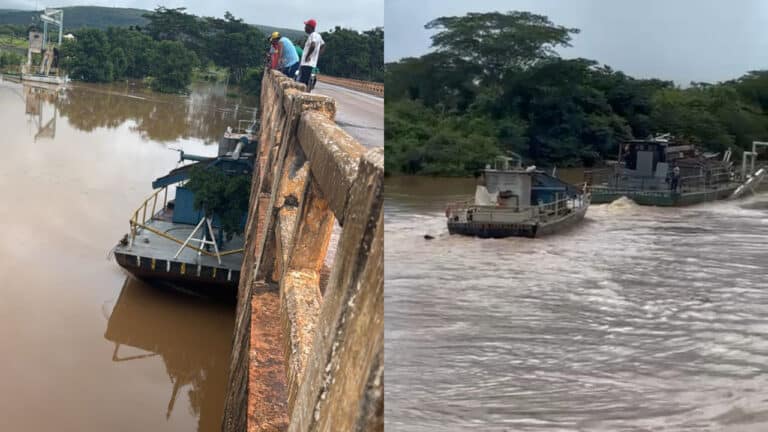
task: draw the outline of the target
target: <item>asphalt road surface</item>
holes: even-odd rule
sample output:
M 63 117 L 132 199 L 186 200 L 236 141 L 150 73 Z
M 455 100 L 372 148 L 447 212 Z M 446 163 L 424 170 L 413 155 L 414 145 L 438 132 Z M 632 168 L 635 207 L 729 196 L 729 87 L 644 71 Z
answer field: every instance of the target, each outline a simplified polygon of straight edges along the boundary
M 324 83 L 318 82 L 313 93 L 329 96 L 335 99 L 337 108 L 336 119 L 337 124 L 359 141 L 363 145 L 367 147 L 380 147 L 384 145 L 384 99 L 379 97 Z

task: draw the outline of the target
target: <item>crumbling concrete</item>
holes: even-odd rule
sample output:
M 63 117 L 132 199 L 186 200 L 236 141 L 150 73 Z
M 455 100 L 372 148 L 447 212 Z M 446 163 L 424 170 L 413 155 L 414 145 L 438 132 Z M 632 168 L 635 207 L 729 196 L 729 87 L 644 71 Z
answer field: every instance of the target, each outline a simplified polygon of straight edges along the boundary
M 328 431 L 383 430 L 383 150 L 367 151 L 334 123 L 335 103 L 331 98 L 303 93 L 304 86 L 270 70 L 263 79 L 260 143 L 257 156 L 259 169 L 253 180 L 250 217 L 246 234 L 246 252 L 240 281 L 237 317 L 223 427 L 224 431 Z M 343 226 L 330 274 L 323 267 L 332 229 L 337 219 Z

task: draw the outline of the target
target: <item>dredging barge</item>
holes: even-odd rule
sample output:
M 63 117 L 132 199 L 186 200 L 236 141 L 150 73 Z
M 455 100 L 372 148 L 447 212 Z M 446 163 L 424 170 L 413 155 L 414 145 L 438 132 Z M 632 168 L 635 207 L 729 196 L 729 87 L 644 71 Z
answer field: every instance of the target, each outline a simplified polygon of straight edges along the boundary
M 482 171 L 476 189 L 474 201 L 470 201 L 450 204 L 446 210 L 447 224 L 449 233 L 488 238 L 499 238 L 515 236 L 531 238 L 555 233 L 574 226 L 583 219 L 590 204 L 590 194 L 551 175 L 534 167 L 523 168 L 519 157 L 498 157 L 493 167 L 489 165 Z
M 754 158 L 757 152 L 753 145 L 753 152 L 745 152 L 740 175 L 734 170 L 730 149 L 723 154 L 702 152 L 693 145 L 676 143 L 669 133 L 643 140 L 631 140 L 620 144 L 618 160 L 608 169 L 585 171 L 585 182 L 590 185 L 593 204 L 609 203 L 623 196 L 629 198 L 639 205 L 662 206 L 684 206 L 741 196 L 761 182 L 765 174 L 765 170 L 754 170 Z M 747 156 L 752 156 L 752 169 L 747 171 Z
M 254 156 L 257 144 L 257 125 L 241 121 L 238 130 L 228 129 L 220 143 L 217 157 L 205 157 L 181 153 L 180 160 L 194 162 L 175 169 L 151 183 L 154 191 L 132 214 L 130 220 L 130 230 L 112 251 L 119 265 L 136 277 L 184 291 L 197 293 L 214 291 L 229 292 L 237 288 L 243 256 L 244 239 L 240 233 L 231 237 L 222 235 L 218 215 L 207 216 L 202 210 L 195 208 L 195 193 L 186 186 L 193 168 L 200 167 L 206 170 L 220 170 L 230 175 L 252 175 Z M 247 212 L 242 215 L 242 228 L 247 220 Z M 169 200 L 169 189 L 173 189 L 176 195 Z

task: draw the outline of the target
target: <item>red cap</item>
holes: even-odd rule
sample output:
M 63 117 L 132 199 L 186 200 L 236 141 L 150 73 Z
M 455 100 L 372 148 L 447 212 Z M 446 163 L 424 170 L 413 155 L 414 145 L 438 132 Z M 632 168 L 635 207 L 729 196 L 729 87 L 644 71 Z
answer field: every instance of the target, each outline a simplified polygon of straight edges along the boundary
M 310 19 L 306 21 L 305 20 L 304 24 L 307 25 L 311 26 L 313 29 L 317 27 L 317 23 L 315 19 Z

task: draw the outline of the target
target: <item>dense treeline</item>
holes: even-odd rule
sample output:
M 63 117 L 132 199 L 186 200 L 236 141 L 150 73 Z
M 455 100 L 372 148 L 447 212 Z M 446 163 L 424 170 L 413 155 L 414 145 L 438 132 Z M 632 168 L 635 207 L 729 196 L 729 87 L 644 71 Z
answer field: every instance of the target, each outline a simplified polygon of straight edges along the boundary
M 217 66 L 229 69 L 234 82 L 240 82 L 248 69 L 259 65 L 266 46 L 265 36 L 256 28 L 244 23 L 227 12 L 224 19 L 214 18 L 199 18 L 184 12 L 184 8 L 170 9 L 160 7 L 152 13 L 145 15 L 148 24 L 144 27 L 109 28 L 105 31 L 97 29 L 83 29 L 75 32 L 76 41 L 64 43 L 62 54 L 62 65 L 73 78 L 91 82 L 107 82 L 128 78 L 147 78 L 154 89 L 166 92 L 182 91 L 191 83 L 193 69 L 198 66 Z
M 229 69 L 231 80 L 253 94 L 259 94 L 263 64 L 268 47 L 267 36 L 257 28 L 226 12 L 223 18 L 199 17 L 186 13 L 184 8 L 169 9 L 159 6 L 155 11 L 144 15 L 147 25 L 124 28 L 111 27 L 106 30 L 86 29 L 75 31 L 76 41 L 65 43 L 62 54 L 62 65 L 73 78 L 93 82 L 107 82 L 129 78 L 142 79 L 148 77 L 152 87 L 160 91 L 173 92 L 183 91 L 190 83 L 194 67 L 216 67 Z M 328 48 L 320 58 L 319 66 L 322 72 L 331 75 L 361 79 L 383 80 L 383 29 L 379 28 L 362 33 L 337 27 L 334 31 L 322 33 Z
M 17 53 L 13 52 L 6 52 L 0 51 L 0 71 L 19 73 L 19 65 L 25 60 L 22 56 Z
M 26 29 L 28 28 L 22 25 L 12 24 L 0 24 L 0 36 L 12 36 L 18 38 L 25 39 L 27 36 Z
M 652 134 L 671 132 L 682 139 L 715 151 L 731 148 L 737 153 L 751 145 L 751 141 L 768 137 L 768 71 L 755 71 L 733 80 L 716 84 L 693 83 L 687 88 L 676 87 L 673 82 L 654 79 L 637 79 L 588 59 L 561 59 L 554 49 L 569 45 L 571 38 L 579 30 L 555 25 L 547 17 L 524 12 L 473 13 L 460 17 L 443 17 L 428 23 L 426 27 L 439 30 L 431 39 L 434 51 L 421 57 L 404 59 L 386 66 L 386 166 L 388 173 L 414 173 L 438 175 L 465 175 L 482 166 L 496 155 L 511 151 L 518 152 L 538 165 L 581 166 L 614 156 L 621 141 L 630 137 L 644 138 Z
M 337 26 L 333 31 L 321 33 L 326 45 L 326 50 L 319 58 L 318 67 L 322 73 L 333 76 L 363 80 L 382 82 L 384 78 L 384 30 L 380 27 L 360 33 L 354 30 L 341 28 Z M 301 42 L 302 48 L 306 37 Z
M 59 8 L 64 11 L 65 21 L 65 31 L 68 32 L 83 28 L 98 28 L 104 30 L 110 27 L 124 27 L 145 26 L 148 22 L 144 15 L 152 11 L 143 9 L 123 8 L 92 6 L 72 6 Z M 24 33 L 27 27 L 38 19 L 41 11 L 0 10 L 0 35 L 4 25 L 18 25 Z M 305 33 L 301 30 L 294 30 L 259 24 L 252 24 L 265 34 L 270 34 L 274 31 L 279 31 L 293 40 L 302 38 Z M 300 17 L 297 21 L 297 27 L 302 26 Z

